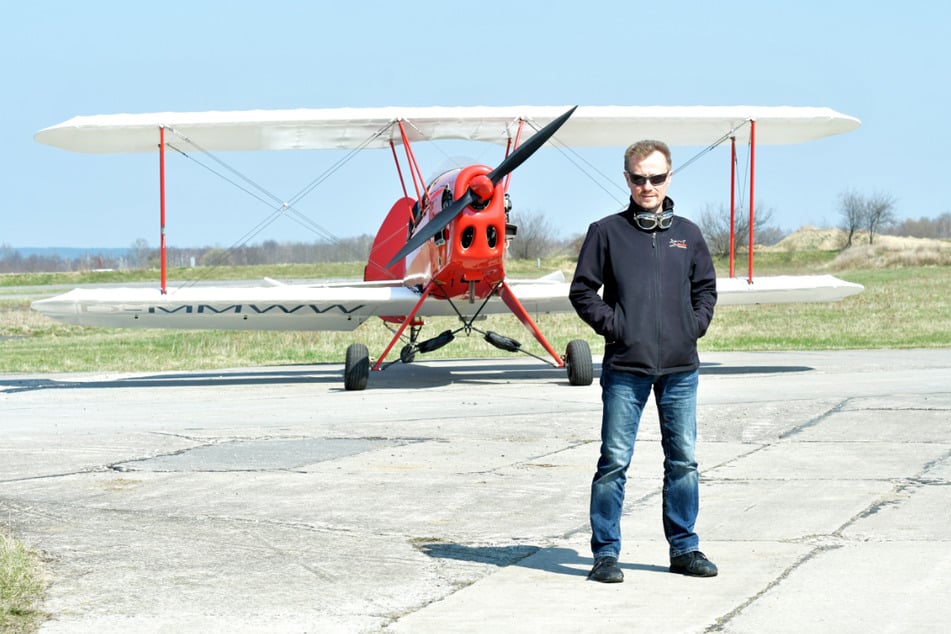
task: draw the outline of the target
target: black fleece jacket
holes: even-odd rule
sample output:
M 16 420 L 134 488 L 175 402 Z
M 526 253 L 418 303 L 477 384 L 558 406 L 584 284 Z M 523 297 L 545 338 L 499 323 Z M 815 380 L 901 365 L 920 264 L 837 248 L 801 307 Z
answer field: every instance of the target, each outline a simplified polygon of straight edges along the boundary
M 697 225 L 687 219 L 674 215 L 671 226 L 666 230 L 644 231 L 634 222 L 634 214 L 643 211 L 631 200 L 628 209 L 591 224 L 580 252 L 577 266 L 569 293 L 570 301 L 580 317 L 606 340 L 603 365 L 616 370 L 658 375 L 698 369 L 697 340 L 705 334 L 712 319 L 717 296 L 715 271 L 708 248 Z M 673 200 L 665 197 L 663 209 L 673 209 Z M 603 286 L 603 298 L 597 293 Z

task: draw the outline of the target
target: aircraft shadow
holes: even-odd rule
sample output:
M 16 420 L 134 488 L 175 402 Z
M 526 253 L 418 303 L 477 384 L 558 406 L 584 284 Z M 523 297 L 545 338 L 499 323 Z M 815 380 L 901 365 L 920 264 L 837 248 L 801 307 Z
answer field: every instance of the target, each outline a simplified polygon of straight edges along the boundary
M 565 548 L 544 548 L 528 545 L 494 546 L 469 546 L 453 543 L 436 542 L 424 544 L 419 547 L 420 551 L 433 558 L 448 559 L 495 565 L 499 567 L 514 565 L 552 573 L 578 577 L 586 577 L 593 562 L 591 556 L 581 556 L 576 550 Z M 668 566 L 634 563 L 620 563 L 621 567 L 626 570 L 638 570 L 652 572 L 668 572 Z
M 343 373 L 339 365 L 302 365 L 299 370 L 289 366 L 233 371 L 203 371 L 180 373 L 166 373 L 99 380 L 63 380 L 44 378 L 0 379 L 0 392 L 5 394 L 53 389 L 101 389 L 308 384 L 335 384 L 339 386 L 336 391 L 343 391 Z M 507 381 L 539 381 L 558 384 L 570 389 L 565 370 L 536 362 L 480 360 L 470 366 L 460 365 L 459 361 L 446 362 L 438 360 L 408 364 L 398 363 L 379 372 L 372 372 L 366 389 L 422 389 L 454 384 L 491 384 L 503 379 Z M 701 363 L 700 373 L 704 375 L 727 375 L 766 374 L 813 371 L 809 366 L 726 366 L 716 363 Z M 600 375 L 600 363 L 594 365 L 595 383 Z
M 701 363 L 700 372 L 703 375 L 734 375 L 757 374 L 771 374 L 782 373 L 805 372 L 813 371 L 814 367 L 806 366 L 790 365 L 786 366 L 780 365 L 748 366 L 729 366 L 718 363 Z
M 343 391 L 343 372 L 338 364 L 300 366 L 298 370 L 286 365 L 274 368 L 256 368 L 252 370 L 202 371 L 179 373 L 165 373 L 98 380 L 63 380 L 47 378 L 21 378 L 4 380 L 0 375 L 0 393 L 14 393 L 54 389 L 98 389 L 192 387 L 257 385 L 334 384 L 340 387 L 336 391 Z M 427 388 L 459 383 L 477 384 L 498 382 L 501 377 L 513 380 L 556 381 L 569 387 L 565 370 L 534 363 L 504 362 L 490 363 L 480 360 L 469 367 L 461 366 L 456 360 L 451 368 L 439 360 L 426 363 L 397 364 L 380 372 L 371 372 L 367 390 L 397 388 L 402 389 Z
M 40 378 L 36 379 L 21 379 L 5 381 L 0 377 L 0 385 L 8 386 L 0 389 L 0 393 L 11 393 L 55 389 L 97 389 L 187 387 L 253 385 L 308 383 L 338 381 L 342 383 L 342 372 L 329 369 L 325 370 L 318 369 L 288 371 L 254 370 L 256 371 L 217 373 L 213 372 L 177 373 L 119 378 L 104 380 L 61 380 Z

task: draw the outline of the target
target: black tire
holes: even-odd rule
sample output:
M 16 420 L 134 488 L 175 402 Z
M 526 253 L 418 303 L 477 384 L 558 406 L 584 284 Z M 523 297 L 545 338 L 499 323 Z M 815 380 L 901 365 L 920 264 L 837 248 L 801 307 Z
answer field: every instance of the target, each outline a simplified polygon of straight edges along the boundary
M 345 390 L 352 391 L 364 390 L 367 386 L 370 367 L 368 349 L 364 344 L 352 344 L 347 348 L 346 355 L 344 378 L 344 382 Z
M 587 386 L 592 384 L 593 380 L 593 366 L 591 354 L 588 343 L 584 340 L 573 340 L 568 343 L 565 358 L 566 367 L 570 384 L 578 386 Z

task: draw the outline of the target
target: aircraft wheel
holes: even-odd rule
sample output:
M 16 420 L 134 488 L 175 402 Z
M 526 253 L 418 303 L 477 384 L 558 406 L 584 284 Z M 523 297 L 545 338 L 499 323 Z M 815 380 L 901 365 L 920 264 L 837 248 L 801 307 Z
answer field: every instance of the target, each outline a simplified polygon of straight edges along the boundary
M 573 340 L 568 343 L 565 360 L 570 385 L 584 386 L 591 385 L 593 381 L 593 367 L 591 353 L 588 343 L 584 340 Z
M 370 367 L 368 349 L 364 344 L 352 344 L 347 348 L 346 355 L 344 378 L 344 383 L 345 389 L 349 391 L 362 390 L 366 388 L 368 380 Z

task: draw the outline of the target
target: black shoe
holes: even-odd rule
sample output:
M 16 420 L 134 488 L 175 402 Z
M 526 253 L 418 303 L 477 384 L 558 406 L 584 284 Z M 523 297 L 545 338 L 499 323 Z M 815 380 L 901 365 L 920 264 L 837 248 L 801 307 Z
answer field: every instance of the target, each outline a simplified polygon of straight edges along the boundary
M 616 583 L 623 582 L 624 577 L 622 571 L 618 565 L 617 558 L 608 556 L 596 558 L 594 565 L 587 578 L 596 581 L 604 583 Z
M 708 560 L 702 552 L 694 551 L 677 557 L 671 558 L 670 568 L 670 572 L 699 577 L 712 577 L 718 574 L 717 566 Z

